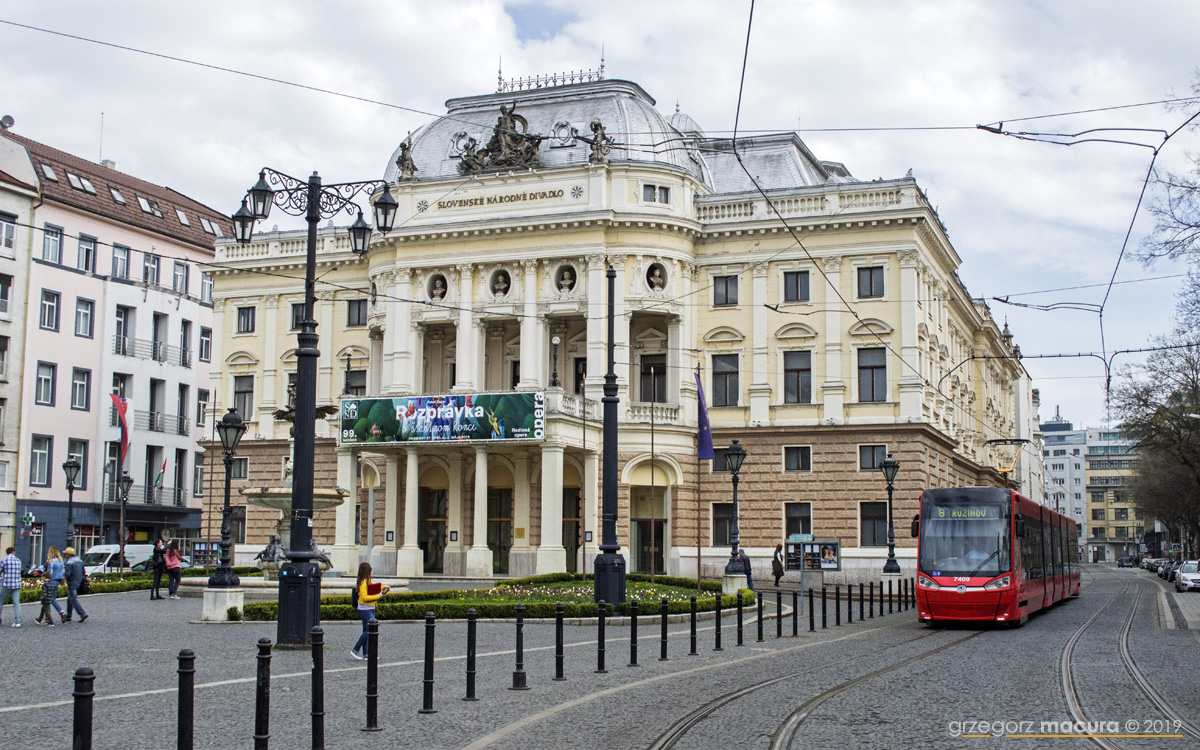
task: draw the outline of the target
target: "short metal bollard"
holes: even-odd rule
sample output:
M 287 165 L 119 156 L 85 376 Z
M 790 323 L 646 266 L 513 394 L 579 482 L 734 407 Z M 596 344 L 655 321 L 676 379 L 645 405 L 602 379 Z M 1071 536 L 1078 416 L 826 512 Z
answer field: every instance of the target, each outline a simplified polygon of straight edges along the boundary
M 255 724 L 254 743 L 255 750 L 267 750 L 269 738 L 269 707 L 270 685 L 270 670 L 272 641 L 267 638 L 261 638 L 257 644 L 258 651 L 257 658 Z
M 697 600 L 695 595 L 690 596 L 690 648 L 689 655 L 698 655 L 697 646 Z
M 821 629 L 827 629 L 827 589 L 822 585 L 821 594 L 821 603 L 822 607 L 821 616 Z
M 793 589 L 792 594 L 792 637 L 798 637 L 799 631 L 799 592 L 797 589 Z
M 777 588 L 775 594 L 776 592 L 776 638 L 782 638 L 782 630 L 783 626 L 782 613 L 782 591 Z
M 311 702 L 312 750 L 324 750 L 325 744 L 324 678 L 323 629 L 319 626 L 314 626 L 310 632 L 312 666 L 311 685 Z
M 664 597 L 661 600 L 661 626 L 660 661 L 668 661 L 668 626 L 669 604 L 668 599 Z
M 194 690 L 195 656 L 193 650 L 184 648 L 178 653 L 178 700 L 177 723 L 177 750 L 192 750 L 194 743 Z M 314 750 L 323 750 L 323 734 L 320 747 L 316 743 L 316 739 L 314 734 Z
M 606 625 L 607 603 L 601 599 L 598 603 L 597 625 L 598 629 L 597 652 L 597 668 L 593 671 L 596 673 L 606 673 L 605 662 L 605 645 Z
M 527 690 L 527 676 L 524 668 L 523 651 L 523 635 L 525 607 L 523 603 L 518 603 L 515 608 L 516 622 L 516 661 L 512 679 L 511 690 Z
M 425 619 L 425 639 L 422 707 L 418 712 L 422 714 L 437 713 L 433 706 L 434 702 L 434 666 L 436 618 L 434 612 L 427 612 Z M 372 648 L 371 656 L 375 657 L 376 649 Z M 376 680 L 374 692 L 378 692 Z M 374 724 L 378 727 L 377 716 Z M 371 667 L 369 661 L 369 674 Z
M 723 651 L 721 640 L 722 616 L 722 606 L 723 592 L 716 592 L 715 604 L 714 651 Z
M 564 666 L 564 605 L 560 602 L 556 604 L 555 615 L 555 674 L 554 681 L 565 681 Z
M 888 581 L 888 614 L 893 614 L 893 583 L 890 578 Z
M 764 597 L 763 592 L 757 592 L 757 642 L 763 642 L 764 640 L 763 630 L 764 626 Z
M 467 613 L 467 641 L 466 664 L 466 692 L 463 701 L 477 701 L 476 692 L 476 665 L 477 643 L 477 612 L 474 608 L 470 608 Z M 558 655 L 560 659 L 558 663 L 561 670 L 561 605 L 557 608 L 559 613 L 558 624 L 559 650 Z
M 904 579 L 902 583 L 901 608 L 901 611 L 907 611 L 908 607 L 908 580 Z
M 634 598 L 630 603 L 630 660 L 628 666 L 633 667 L 638 666 L 638 601 Z
M 864 585 L 860 582 L 858 586 L 859 592 L 859 618 L 860 622 L 865 619 L 864 616 Z
M 915 609 L 917 605 L 916 594 L 916 579 L 911 577 L 910 593 L 911 591 L 911 606 Z
M 743 595 L 740 590 L 737 594 L 737 646 L 744 646 L 744 635 L 743 612 L 744 603 L 743 602 Z
M 847 584 L 847 611 L 846 609 L 847 624 L 853 624 L 853 589 L 851 584 Z
M 807 592 L 807 600 L 809 616 L 809 632 L 815 632 L 815 614 L 813 589 L 810 587 Z
M 869 584 L 869 597 L 867 601 L 867 609 L 869 618 L 874 619 L 874 583 L 872 580 Z
M 79 667 L 74 674 L 74 688 L 73 697 L 74 701 L 73 734 L 72 747 L 76 750 L 92 750 L 94 683 L 95 676 L 92 669 L 88 667 Z
M 366 705 L 366 725 L 362 731 L 381 731 L 378 721 L 378 635 L 379 623 L 373 616 L 368 622 L 367 686 Z M 431 707 L 432 699 L 432 646 L 431 623 L 432 613 L 427 613 L 426 640 L 426 671 L 428 699 Z
M 885 616 L 884 607 L 884 590 L 883 581 L 881 580 L 879 588 L 879 597 L 878 601 L 879 611 L 879 615 L 881 618 Z
M 840 583 L 835 586 L 835 598 L 834 602 L 835 616 L 835 626 L 841 626 L 841 599 L 840 595 L 841 589 Z

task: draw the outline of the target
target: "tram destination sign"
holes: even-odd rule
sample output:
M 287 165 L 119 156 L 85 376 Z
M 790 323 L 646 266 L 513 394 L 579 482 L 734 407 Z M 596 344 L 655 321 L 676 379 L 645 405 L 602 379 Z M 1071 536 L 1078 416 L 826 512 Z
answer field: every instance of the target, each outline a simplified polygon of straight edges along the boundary
M 980 506 L 962 507 L 957 506 L 943 507 L 937 507 L 934 512 L 935 519 L 959 520 L 1000 520 L 1002 516 L 1000 505 L 981 505 Z
M 431 442 L 543 440 L 545 436 L 545 392 L 532 391 L 354 399 L 342 399 L 340 405 L 339 444 L 365 444 Z

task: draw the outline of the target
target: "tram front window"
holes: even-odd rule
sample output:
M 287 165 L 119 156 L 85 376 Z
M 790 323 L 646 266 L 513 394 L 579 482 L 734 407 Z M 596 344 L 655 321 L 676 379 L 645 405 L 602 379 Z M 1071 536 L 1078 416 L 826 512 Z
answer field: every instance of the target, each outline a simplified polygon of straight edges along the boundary
M 919 567 L 922 573 L 935 576 L 976 577 L 994 577 L 1011 570 L 1010 527 L 1006 507 L 996 504 L 956 504 L 930 504 L 922 520 Z

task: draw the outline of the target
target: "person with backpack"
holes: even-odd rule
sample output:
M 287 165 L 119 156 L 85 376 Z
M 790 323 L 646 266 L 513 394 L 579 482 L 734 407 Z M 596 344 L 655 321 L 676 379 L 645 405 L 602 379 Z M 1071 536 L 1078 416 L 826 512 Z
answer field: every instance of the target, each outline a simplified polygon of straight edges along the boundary
M 183 559 L 179 549 L 178 540 L 172 540 L 164 555 L 164 564 L 169 577 L 168 592 L 170 599 L 178 600 L 177 590 L 180 584 Z
M 370 620 L 376 617 L 376 603 L 391 589 L 387 586 L 373 583 L 371 579 L 372 569 L 371 565 L 365 561 L 360 563 L 356 584 L 351 596 L 351 603 L 356 609 L 362 623 L 362 630 L 361 634 L 351 651 L 352 657 L 359 660 L 367 659 L 368 654 L 368 625 Z
M 64 580 L 68 590 L 68 602 L 63 622 L 71 622 L 73 611 L 79 614 L 78 622 L 82 623 L 89 617 L 80 605 L 77 597 L 85 581 L 85 571 L 81 559 L 77 557 L 73 547 L 68 547 L 63 551 L 66 558 L 64 565 Z
M 152 561 L 153 578 L 150 593 L 150 600 L 161 600 L 166 598 L 161 596 L 160 588 L 162 577 L 166 570 L 165 561 L 166 545 L 160 536 L 156 541 L 154 547 Z

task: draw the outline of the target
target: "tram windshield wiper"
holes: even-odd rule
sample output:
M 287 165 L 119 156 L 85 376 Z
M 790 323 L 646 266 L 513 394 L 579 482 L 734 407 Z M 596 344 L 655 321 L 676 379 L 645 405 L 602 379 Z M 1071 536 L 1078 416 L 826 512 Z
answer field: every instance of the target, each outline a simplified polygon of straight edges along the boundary
M 978 572 L 994 558 L 998 556 L 1000 549 L 1000 538 L 998 534 L 997 541 L 997 545 L 996 549 L 971 572 L 970 576 L 974 576 L 974 574 Z

